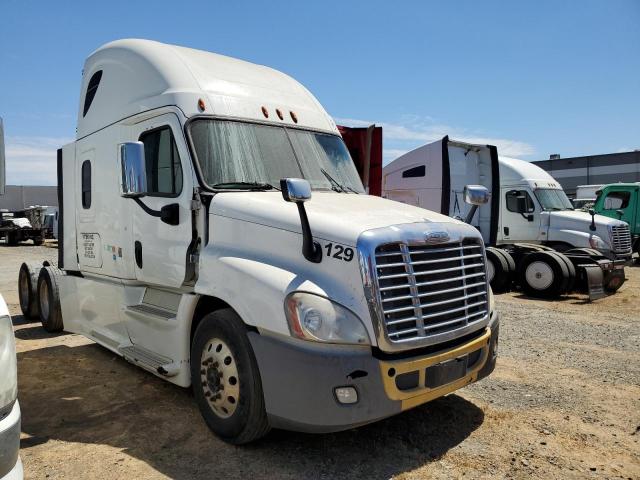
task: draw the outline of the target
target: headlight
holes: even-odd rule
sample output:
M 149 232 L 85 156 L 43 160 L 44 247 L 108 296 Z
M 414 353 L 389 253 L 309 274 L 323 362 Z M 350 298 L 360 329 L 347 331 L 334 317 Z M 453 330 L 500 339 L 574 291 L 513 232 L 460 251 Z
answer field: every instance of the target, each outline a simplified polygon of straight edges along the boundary
M 489 289 L 489 313 L 492 313 L 495 309 L 495 298 L 492 290 L 490 286 Z
M 326 298 L 314 294 L 299 292 L 294 292 L 285 298 L 285 312 L 292 336 L 307 340 L 334 343 L 339 343 L 369 345 L 370 341 L 366 328 L 354 313 L 342 306 Z
M 5 407 L 13 403 L 17 396 L 17 379 L 16 356 L 14 336 L 11 320 L 7 315 L 0 318 L 0 410 Z
M 589 240 L 590 246 L 595 249 L 602 250 L 607 250 L 608 248 L 607 244 L 602 240 L 602 238 L 596 235 L 592 235 Z

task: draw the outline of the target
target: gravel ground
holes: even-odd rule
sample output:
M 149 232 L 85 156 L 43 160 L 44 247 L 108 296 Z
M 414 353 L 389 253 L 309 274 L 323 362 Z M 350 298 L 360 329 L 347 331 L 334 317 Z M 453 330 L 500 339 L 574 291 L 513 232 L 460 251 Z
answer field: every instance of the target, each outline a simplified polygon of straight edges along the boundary
M 376 424 L 337 434 L 313 435 L 274 431 L 258 444 L 235 448 L 222 443 L 207 430 L 188 391 L 175 387 L 133 366 L 82 337 L 68 334 L 48 335 L 38 324 L 25 321 L 20 315 L 16 289 L 19 263 L 57 257 L 56 249 L 30 246 L 8 247 L 0 244 L 0 288 L 14 316 L 19 366 L 20 400 L 23 411 L 22 457 L 27 478 L 107 479 L 156 478 L 202 479 L 207 478 L 390 478 L 413 479 L 431 477 L 464 478 L 640 478 L 640 267 L 627 267 L 627 282 L 616 295 L 589 304 L 581 294 L 554 302 L 531 300 L 514 293 L 497 296 L 502 321 L 499 364 L 491 377 L 446 397 Z

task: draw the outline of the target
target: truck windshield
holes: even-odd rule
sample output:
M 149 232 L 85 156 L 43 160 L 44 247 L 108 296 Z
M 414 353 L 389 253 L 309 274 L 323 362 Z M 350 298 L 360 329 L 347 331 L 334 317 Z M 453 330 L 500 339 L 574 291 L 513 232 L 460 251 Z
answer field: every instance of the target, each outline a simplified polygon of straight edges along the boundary
M 209 187 L 231 189 L 246 189 L 254 185 L 263 190 L 265 186 L 279 186 L 280 179 L 290 177 L 307 179 L 313 189 L 365 193 L 354 164 L 342 139 L 336 135 L 282 127 L 227 120 L 199 119 L 192 122 L 189 129 L 196 156 L 205 181 Z
M 573 210 L 573 206 L 563 190 L 559 189 L 536 189 L 535 194 L 543 210 Z

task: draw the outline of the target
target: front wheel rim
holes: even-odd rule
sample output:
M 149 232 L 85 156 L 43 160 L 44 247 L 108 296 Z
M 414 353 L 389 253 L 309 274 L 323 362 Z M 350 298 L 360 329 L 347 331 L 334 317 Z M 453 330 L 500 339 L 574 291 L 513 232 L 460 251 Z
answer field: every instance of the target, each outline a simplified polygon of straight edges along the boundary
M 222 340 L 218 338 L 213 338 L 206 343 L 202 351 L 200 367 L 200 374 L 202 389 L 210 407 L 217 416 L 224 419 L 232 416 L 236 410 L 240 399 L 240 381 L 238 373 L 236 360 L 229 346 Z
M 528 265 L 525 272 L 525 277 L 528 285 L 537 290 L 544 290 L 550 287 L 554 280 L 554 271 L 548 263 L 540 261 L 536 261 Z

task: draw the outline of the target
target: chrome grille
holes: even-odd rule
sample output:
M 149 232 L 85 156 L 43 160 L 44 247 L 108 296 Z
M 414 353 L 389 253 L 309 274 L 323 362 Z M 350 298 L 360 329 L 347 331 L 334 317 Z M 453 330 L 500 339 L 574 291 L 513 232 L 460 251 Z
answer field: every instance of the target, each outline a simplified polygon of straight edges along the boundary
M 409 245 L 403 242 L 385 244 L 376 248 L 375 255 L 377 287 L 386 336 L 392 342 L 406 342 L 452 332 L 483 320 L 488 313 L 488 299 L 483 246 L 478 239 L 467 239 L 459 242 L 434 245 Z
M 630 231 L 628 224 L 619 224 L 611 227 L 612 244 L 614 252 L 619 253 L 630 253 L 632 245 Z

